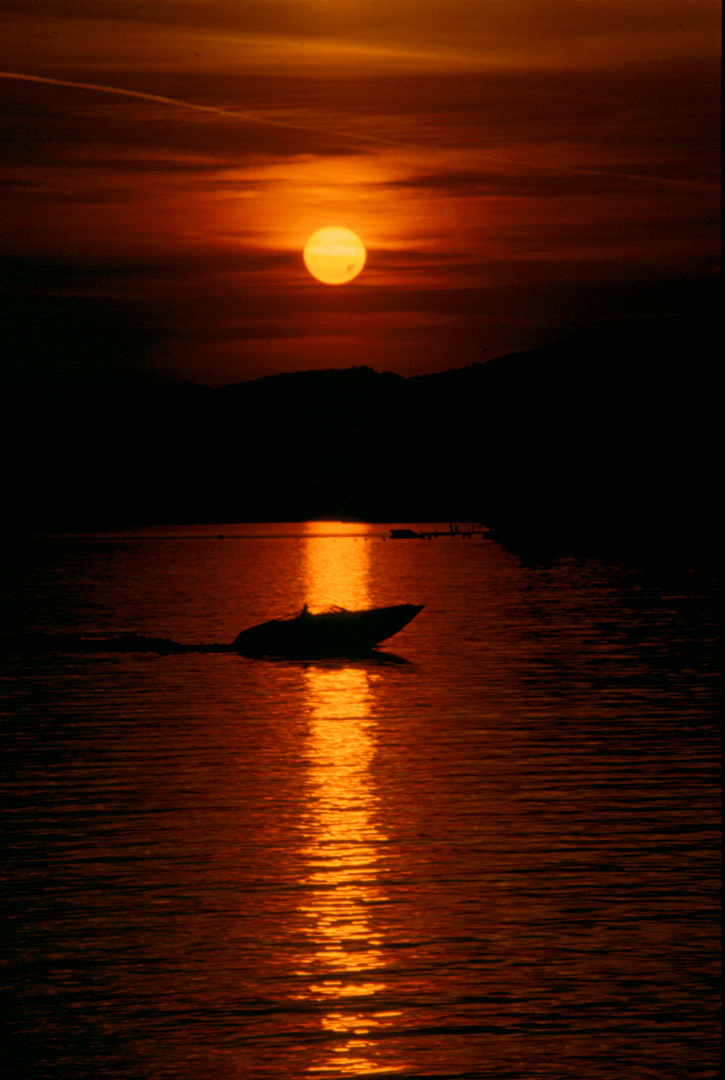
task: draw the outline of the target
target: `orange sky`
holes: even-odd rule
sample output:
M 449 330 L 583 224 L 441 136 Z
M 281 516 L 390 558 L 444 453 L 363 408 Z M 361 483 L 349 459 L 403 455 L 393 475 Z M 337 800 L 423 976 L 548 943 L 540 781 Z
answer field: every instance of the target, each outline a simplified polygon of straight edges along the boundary
M 556 339 L 572 329 L 691 308 L 703 301 L 718 253 L 719 4 L 713 0 L 395 0 L 58 0 L 10 0 L 0 18 L 3 170 L 0 188 L 5 322 L 10 327 L 4 362 L 11 377 L 111 378 L 134 370 L 217 385 L 286 370 L 363 364 L 407 375 L 455 367 Z M 353 282 L 336 288 L 313 281 L 300 255 L 307 236 L 326 225 L 343 225 L 359 233 L 369 250 L 366 268 Z

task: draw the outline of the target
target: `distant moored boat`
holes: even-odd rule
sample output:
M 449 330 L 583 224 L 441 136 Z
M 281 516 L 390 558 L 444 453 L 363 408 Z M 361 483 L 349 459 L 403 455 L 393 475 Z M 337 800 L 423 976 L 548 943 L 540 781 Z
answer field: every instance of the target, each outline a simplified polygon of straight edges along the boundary
M 391 539 L 421 538 L 422 534 L 409 528 L 394 528 L 390 530 L 390 535 Z

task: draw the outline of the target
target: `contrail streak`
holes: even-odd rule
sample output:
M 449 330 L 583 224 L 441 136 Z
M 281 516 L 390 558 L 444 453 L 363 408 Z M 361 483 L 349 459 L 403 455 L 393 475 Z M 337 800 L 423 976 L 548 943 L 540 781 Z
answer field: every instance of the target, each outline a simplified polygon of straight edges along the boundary
M 0 78 L 85 90 L 142 100 L 186 110 L 216 115 L 259 125 L 276 127 L 287 130 L 322 133 L 333 138 L 340 138 L 383 146 L 401 146 L 401 143 L 357 132 L 337 131 L 313 124 L 308 125 L 269 118 L 252 113 L 195 103 L 135 90 L 99 84 L 73 81 L 13 72 L 0 71 Z
M 366 135 L 361 133 L 330 129 L 318 124 L 305 124 L 273 119 L 253 113 L 185 101 L 151 93 L 101 84 L 72 81 L 21 73 L 0 71 L 0 78 L 98 92 L 160 104 L 184 110 L 220 116 L 262 126 L 274 127 L 291 131 L 322 134 L 334 139 L 343 139 L 368 145 L 410 150 L 425 149 L 424 145 Z M 539 162 L 532 163 L 522 159 L 505 158 L 509 164 L 523 170 L 534 168 L 545 172 L 587 176 L 596 176 L 687 188 L 711 189 L 717 186 L 713 183 L 682 178 L 660 176 L 564 165 L 549 165 Z

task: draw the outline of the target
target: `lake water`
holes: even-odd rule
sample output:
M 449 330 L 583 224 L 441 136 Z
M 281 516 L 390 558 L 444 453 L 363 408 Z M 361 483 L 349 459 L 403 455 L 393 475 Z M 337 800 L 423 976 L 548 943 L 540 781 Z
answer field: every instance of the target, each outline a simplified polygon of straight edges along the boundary
M 489 539 L 386 540 L 383 525 L 306 524 L 155 529 L 114 535 L 3 540 L 2 599 L 10 632 L 143 633 L 189 642 L 231 641 L 242 628 L 302 606 L 423 603 L 423 612 L 387 645 L 379 661 L 272 662 L 222 654 L 99 653 L 4 656 L 5 834 L 10 855 L 5 890 L 6 1076 L 50 1080 L 228 1080 L 366 1077 L 658 1080 L 719 1076 L 718 1020 L 719 744 L 715 582 L 710 566 L 681 560 L 569 559 L 530 565 Z

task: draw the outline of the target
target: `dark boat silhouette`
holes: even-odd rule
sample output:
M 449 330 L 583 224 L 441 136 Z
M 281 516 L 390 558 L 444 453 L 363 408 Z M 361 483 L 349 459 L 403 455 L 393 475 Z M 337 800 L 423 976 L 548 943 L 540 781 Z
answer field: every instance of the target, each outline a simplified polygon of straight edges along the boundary
M 152 637 L 135 633 L 125 633 L 108 636 L 88 636 L 76 633 L 22 633 L 0 634 L 0 654 L 38 655 L 56 653 L 154 652 L 159 654 L 210 653 L 236 653 L 243 656 L 274 659 L 361 658 L 380 660 L 384 654 L 371 652 L 375 646 L 393 636 L 419 613 L 424 605 L 402 605 L 353 611 L 338 607 L 316 614 L 309 612 L 306 605 L 300 613 L 292 617 L 268 621 L 241 632 L 233 642 L 227 644 L 213 643 L 182 644 L 170 638 Z
M 242 655 L 297 658 L 346 657 L 364 654 L 402 629 L 422 610 L 423 605 L 404 604 L 387 607 L 358 610 L 335 608 L 316 614 L 310 613 L 306 606 L 293 618 L 272 620 L 242 631 L 233 642 L 231 648 Z

